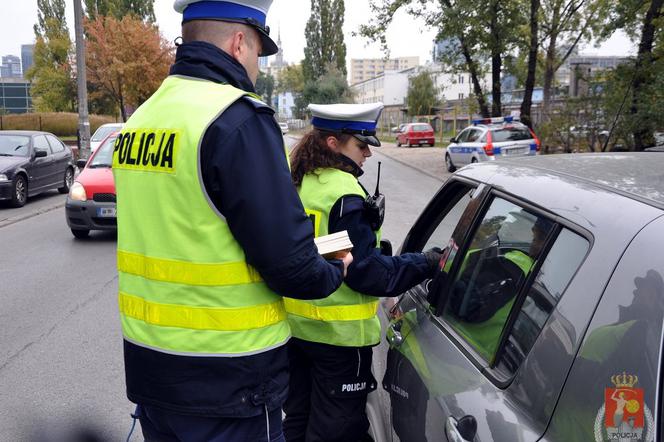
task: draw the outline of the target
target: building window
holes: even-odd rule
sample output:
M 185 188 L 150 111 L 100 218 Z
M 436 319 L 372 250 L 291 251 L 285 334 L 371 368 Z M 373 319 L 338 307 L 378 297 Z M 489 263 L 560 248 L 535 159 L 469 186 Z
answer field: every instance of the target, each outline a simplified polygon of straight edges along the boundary
M 458 95 L 458 99 L 464 99 L 464 93 L 459 93 Z
M 464 84 L 464 77 L 463 75 L 459 75 L 458 79 L 458 83 L 460 84 Z

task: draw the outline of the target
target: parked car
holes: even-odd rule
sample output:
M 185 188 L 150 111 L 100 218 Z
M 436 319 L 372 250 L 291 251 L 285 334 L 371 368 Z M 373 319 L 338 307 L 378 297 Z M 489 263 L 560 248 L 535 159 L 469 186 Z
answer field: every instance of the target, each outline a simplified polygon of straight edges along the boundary
M 51 133 L 38 131 L 0 131 L 0 200 L 9 200 L 12 207 L 20 207 L 26 204 L 27 198 L 48 190 L 56 189 L 61 193 L 67 193 L 73 181 L 74 173 L 74 166 L 72 153 L 69 147 Z
M 289 132 L 289 128 L 287 123 L 285 122 L 279 122 L 279 126 L 282 132 L 282 134 L 285 134 Z
M 534 155 L 540 150 L 540 142 L 532 130 L 525 125 L 516 121 L 511 117 L 499 117 L 487 119 L 474 120 L 472 125 L 464 129 L 455 137 L 451 139 L 445 154 L 446 167 L 449 172 L 453 172 L 459 167 L 476 162 L 492 161 L 501 158 Z
M 397 147 L 404 145 L 409 146 L 407 147 L 426 145 L 433 146 L 435 143 L 434 131 L 431 125 L 427 123 L 410 123 L 405 125 L 397 135 L 396 142 Z
M 90 146 L 91 152 L 94 152 L 101 144 L 104 139 L 108 137 L 111 133 L 116 132 L 121 130 L 123 125 L 122 123 L 109 123 L 99 126 L 91 137 Z
M 368 412 L 375 441 L 385 442 L 393 432 L 403 441 L 656 441 L 662 428 L 664 337 L 664 180 L 664 157 L 659 153 L 636 153 L 539 156 L 472 165 L 459 170 L 448 179 L 410 229 L 401 252 L 419 252 L 436 246 L 444 250 L 438 275 L 398 297 L 380 303 L 387 318 L 387 352 L 383 388 L 389 393 L 390 417 L 383 420 L 370 400 Z
M 116 196 L 113 176 L 111 167 L 114 148 L 114 144 L 120 132 L 113 132 L 104 139 L 99 147 L 90 157 L 87 161 L 82 159 L 77 161 L 77 165 L 81 171 L 72 186 L 66 201 L 65 208 L 66 221 L 73 235 L 78 239 L 86 238 L 92 230 L 117 230 L 116 209 Z

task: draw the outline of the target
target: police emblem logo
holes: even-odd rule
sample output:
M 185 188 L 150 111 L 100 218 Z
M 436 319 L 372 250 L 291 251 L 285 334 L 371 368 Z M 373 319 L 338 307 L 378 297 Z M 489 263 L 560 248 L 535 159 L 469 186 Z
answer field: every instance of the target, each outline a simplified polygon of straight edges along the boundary
M 638 376 L 624 373 L 611 376 L 611 381 L 615 387 L 605 389 L 604 396 L 604 403 L 598 412 L 595 420 L 594 433 L 596 442 L 616 441 L 633 442 L 649 442 L 654 440 L 653 430 L 654 426 L 652 413 L 645 403 L 643 389 L 635 387 L 638 382 Z

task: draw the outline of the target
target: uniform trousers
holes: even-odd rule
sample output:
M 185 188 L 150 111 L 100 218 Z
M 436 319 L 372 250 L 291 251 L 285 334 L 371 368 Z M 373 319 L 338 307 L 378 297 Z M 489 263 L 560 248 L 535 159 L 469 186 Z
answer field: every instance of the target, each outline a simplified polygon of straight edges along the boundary
M 136 414 L 140 421 L 143 434 L 146 442 L 285 442 L 282 430 L 282 411 L 278 409 L 269 412 L 255 417 L 241 418 L 206 417 L 178 414 L 155 407 L 139 405 Z
M 283 425 L 286 442 L 350 442 L 372 440 L 367 435 L 369 423 L 366 413 L 367 394 L 376 389 L 376 382 L 371 372 L 372 354 L 372 347 L 343 347 L 305 341 L 292 337 L 288 344 L 290 374 L 289 391 L 288 397 L 284 405 L 285 419 Z

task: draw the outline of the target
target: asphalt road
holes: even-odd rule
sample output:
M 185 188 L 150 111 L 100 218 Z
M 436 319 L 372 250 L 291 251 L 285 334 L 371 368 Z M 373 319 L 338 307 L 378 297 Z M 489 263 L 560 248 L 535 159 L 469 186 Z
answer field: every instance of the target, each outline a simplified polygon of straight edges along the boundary
M 116 300 L 117 282 L 114 233 L 95 232 L 86 240 L 75 240 L 66 225 L 64 217 L 64 196 L 53 192 L 31 199 L 24 208 L 14 210 L 0 203 L 0 304 L 0 441 L 38 440 L 43 441 L 73 440 L 71 433 L 74 429 L 90 428 L 106 441 L 124 441 L 131 426 L 130 412 L 134 409 L 125 397 L 121 334 Z M 392 240 L 396 251 L 410 225 L 443 182 L 376 152 L 366 163 L 362 182 L 371 192 L 375 188 L 377 161 L 382 161 L 381 189 L 387 198 L 387 214 L 382 236 Z M 142 440 L 135 432 L 133 440 Z

